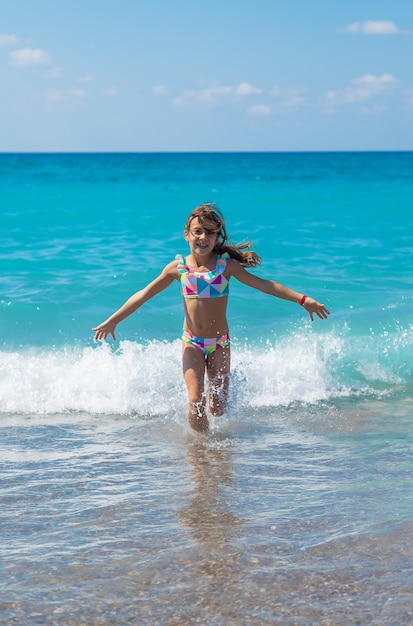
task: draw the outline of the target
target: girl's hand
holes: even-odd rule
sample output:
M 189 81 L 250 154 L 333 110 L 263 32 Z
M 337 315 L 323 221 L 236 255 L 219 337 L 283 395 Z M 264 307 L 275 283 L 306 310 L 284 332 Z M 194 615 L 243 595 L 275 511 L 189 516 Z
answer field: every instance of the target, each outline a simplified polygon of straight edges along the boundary
M 325 305 L 320 303 L 307 295 L 302 305 L 306 310 L 309 314 L 312 322 L 314 319 L 314 313 L 321 319 L 327 319 L 330 312 L 325 306 Z
M 108 335 L 112 335 L 113 339 L 116 340 L 115 332 L 116 324 L 112 322 L 107 321 L 92 329 L 95 333 L 94 337 L 95 341 L 100 340 L 107 340 Z

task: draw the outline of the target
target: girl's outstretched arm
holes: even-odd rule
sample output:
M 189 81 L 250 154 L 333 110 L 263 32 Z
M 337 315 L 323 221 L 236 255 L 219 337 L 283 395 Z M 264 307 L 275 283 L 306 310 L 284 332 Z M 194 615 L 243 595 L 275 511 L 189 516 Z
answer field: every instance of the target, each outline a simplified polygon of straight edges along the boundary
M 326 319 L 330 313 L 327 308 L 316 300 L 302 293 L 300 293 L 272 280 L 264 279 L 248 272 L 241 264 L 232 258 L 229 263 L 229 268 L 233 276 L 241 282 L 251 287 L 268 294 L 282 299 L 301 304 L 309 314 L 312 322 L 315 314 L 321 319 Z
M 92 329 L 95 333 L 94 340 L 105 340 L 110 334 L 116 341 L 115 329 L 119 322 L 120 322 L 140 308 L 144 303 L 168 287 L 176 277 L 175 274 L 177 265 L 177 261 L 173 261 L 164 268 L 160 275 L 145 287 L 133 295 L 116 311 L 105 321 Z

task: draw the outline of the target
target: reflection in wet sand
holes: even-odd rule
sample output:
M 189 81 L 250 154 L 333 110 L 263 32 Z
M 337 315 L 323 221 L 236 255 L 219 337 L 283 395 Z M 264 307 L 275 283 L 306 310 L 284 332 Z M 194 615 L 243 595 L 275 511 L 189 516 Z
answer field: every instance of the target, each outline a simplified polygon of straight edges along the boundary
M 192 469 L 193 490 L 188 505 L 179 512 L 179 520 L 183 525 L 191 530 L 192 536 L 200 546 L 200 560 L 198 570 L 200 574 L 219 576 L 229 576 L 239 570 L 241 550 L 230 543 L 235 531 L 243 521 L 235 515 L 231 508 L 232 495 L 229 491 L 233 478 L 233 471 L 231 461 L 231 452 L 226 448 L 215 449 L 202 444 L 194 444 L 189 448 L 187 457 Z

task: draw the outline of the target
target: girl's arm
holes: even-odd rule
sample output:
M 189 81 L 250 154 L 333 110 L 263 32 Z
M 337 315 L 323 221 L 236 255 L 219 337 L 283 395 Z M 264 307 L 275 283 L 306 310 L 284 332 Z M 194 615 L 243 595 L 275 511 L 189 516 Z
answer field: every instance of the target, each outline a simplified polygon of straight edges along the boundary
M 273 296 L 286 300 L 300 304 L 304 307 L 309 314 L 312 322 L 315 314 L 321 319 L 326 319 L 330 313 L 325 306 L 314 299 L 301 293 L 295 291 L 281 284 L 271 280 L 261 278 L 249 272 L 237 261 L 232 258 L 229 262 L 229 268 L 232 275 L 238 280 L 248 286 Z
M 175 274 L 178 261 L 174 261 L 167 265 L 158 277 L 141 290 L 137 292 L 133 295 L 116 311 L 105 321 L 96 327 L 92 329 L 95 333 L 94 340 L 101 340 L 106 339 L 110 334 L 116 341 L 115 330 L 117 324 L 133 313 L 143 305 L 147 301 L 168 287 L 176 277 Z

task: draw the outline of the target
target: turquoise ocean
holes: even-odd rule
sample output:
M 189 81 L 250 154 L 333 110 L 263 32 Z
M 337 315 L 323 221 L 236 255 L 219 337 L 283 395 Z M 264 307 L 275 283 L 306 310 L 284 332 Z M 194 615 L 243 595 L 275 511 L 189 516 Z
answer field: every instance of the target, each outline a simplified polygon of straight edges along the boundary
M 0 154 L 0 624 L 77 626 L 139 624 L 168 626 L 205 625 L 409 625 L 413 621 L 413 153 Z M 92 329 L 157 274 L 178 253 L 187 253 L 182 231 L 187 215 L 199 202 L 216 202 L 226 217 L 229 235 L 235 243 L 251 240 L 263 263 L 255 272 L 319 299 L 332 311 L 328 320 L 311 321 L 300 306 L 272 298 L 232 281 L 228 315 L 232 340 L 231 394 L 227 414 L 213 422 L 210 434 L 197 436 L 187 426 L 185 389 L 181 374 L 180 341 L 183 314 L 178 284 L 171 286 L 118 327 L 117 342 L 94 343 Z

